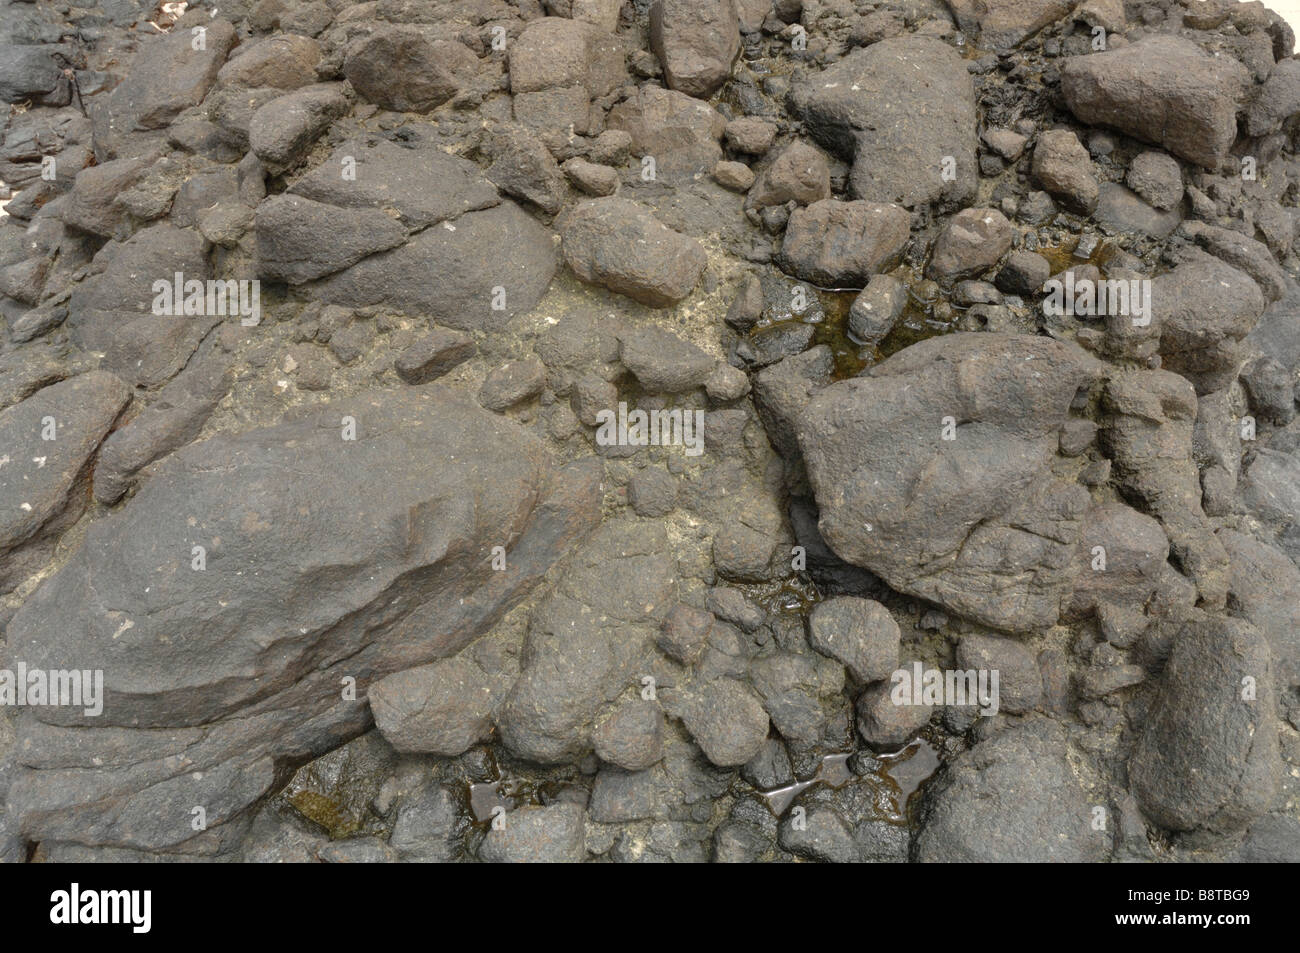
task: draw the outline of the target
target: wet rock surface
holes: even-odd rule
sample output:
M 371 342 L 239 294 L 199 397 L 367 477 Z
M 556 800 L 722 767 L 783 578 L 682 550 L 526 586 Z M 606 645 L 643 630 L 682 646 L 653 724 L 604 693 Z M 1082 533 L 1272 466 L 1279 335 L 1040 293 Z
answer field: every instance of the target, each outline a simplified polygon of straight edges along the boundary
M 1286 23 L 1258 4 L 1010 0 L 832 3 L 791 0 L 234 1 L 217 9 L 125 1 L 87 6 L 8 3 L 0 13 L 0 860 L 324 862 L 328 863 L 1300 861 L 1300 308 L 1297 200 L 1300 79 Z M 50 673 L 48 697 L 14 690 L 16 671 Z

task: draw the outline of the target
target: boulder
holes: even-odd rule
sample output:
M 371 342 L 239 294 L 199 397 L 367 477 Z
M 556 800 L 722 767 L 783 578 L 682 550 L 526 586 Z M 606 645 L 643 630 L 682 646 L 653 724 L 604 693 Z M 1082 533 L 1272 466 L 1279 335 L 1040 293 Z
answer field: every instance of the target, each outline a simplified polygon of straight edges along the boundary
M 191 851 L 219 850 L 227 824 L 277 787 L 276 761 L 319 755 L 369 727 L 366 687 L 386 675 L 453 655 L 495 622 L 599 516 L 596 470 L 582 463 L 555 473 L 540 442 L 509 421 L 438 385 L 357 394 L 265 428 L 211 438 L 169 456 L 122 511 L 92 524 L 80 549 L 30 596 L 8 627 L 8 658 L 36 667 L 104 669 L 104 711 L 96 718 L 75 707 L 31 709 L 20 727 L 24 753 L 7 805 L 30 839 Z M 492 572 L 489 556 L 493 545 L 507 546 L 510 572 Z M 206 806 L 208 831 L 195 833 L 188 808 Z M 489 478 L 494 492 L 479 492 Z
M 978 180 L 975 93 L 966 62 L 950 45 L 932 37 L 910 36 L 887 39 L 855 52 L 791 87 L 790 106 L 804 121 L 811 135 L 823 146 L 853 164 L 849 184 L 855 198 L 878 203 L 896 202 L 910 208 L 935 202 L 950 206 L 973 198 Z
M 856 378 L 840 381 L 816 393 L 796 419 L 796 430 L 820 511 L 820 531 L 839 557 L 877 573 L 897 590 L 930 600 L 993 627 L 1022 632 L 1055 624 L 1070 587 L 1070 565 L 1089 500 L 1085 489 L 1053 480 L 1049 467 L 1058 445 L 1058 433 L 1077 391 L 1098 377 L 1099 364 L 1074 346 L 1040 337 L 989 333 L 958 333 L 915 343 Z
M 1192 40 L 1177 35 L 1152 35 L 1115 49 L 1067 58 L 1061 69 L 1061 87 L 1068 107 L 1084 124 L 1112 126 L 1140 140 L 1160 146 L 1179 157 L 1215 171 L 1227 157 L 1237 133 L 1236 115 L 1250 78 L 1245 68 L 1232 57 L 1208 55 Z

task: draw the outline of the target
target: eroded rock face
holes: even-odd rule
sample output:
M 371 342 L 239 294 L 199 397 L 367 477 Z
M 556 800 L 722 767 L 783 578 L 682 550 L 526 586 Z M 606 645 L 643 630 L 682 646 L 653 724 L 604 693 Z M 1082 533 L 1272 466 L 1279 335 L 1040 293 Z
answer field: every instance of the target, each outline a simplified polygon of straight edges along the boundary
M 1300 668 L 1300 265 L 1295 192 L 1300 75 L 1285 20 L 1253 1 L 961 0 L 874 4 L 776 0 L 253 0 L 219 12 L 91 1 L 8 4 L 0 23 L 0 240 L 0 861 L 504 862 L 1300 860 L 1300 826 L 1279 787 L 1293 768 Z M 50 707 L 10 697 L 16 666 L 103 671 L 105 696 Z M 946 697 L 895 698 L 896 674 L 997 670 L 998 699 Z M 930 774 L 909 807 L 890 794 Z
M 95 103 L 91 115 L 95 127 L 96 153 L 101 160 L 140 154 L 142 144 L 155 144 L 163 139 L 162 131 L 185 109 L 199 105 L 218 78 L 218 74 L 238 39 L 235 28 L 224 19 L 213 19 L 202 25 L 204 39 L 202 49 L 196 49 L 191 29 L 186 27 L 164 36 L 150 37 L 146 40 L 147 51 L 136 59 L 127 78 L 109 94 Z
M 546 764 L 566 760 L 590 750 L 592 725 L 602 708 L 636 683 L 636 663 L 645 657 L 676 594 L 666 539 L 661 531 L 646 531 L 628 522 L 608 523 L 576 554 L 555 594 L 534 612 L 524 649 L 521 674 L 496 717 L 503 743 L 519 756 Z
M 23 572 L 32 570 L 47 558 L 57 536 L 81 515 L 88 501 L 89 468 L 95 451 L 131 397 L 124 382 L 106 372 L 92 372 L 41 389 L 27 399 L 0 412 L 0 441 L 4 448 L 0 472 L 0 585 L 7 593 L 19 581 Z
M 466 399 L 434 385 L 354 396 L 277 426 L 195 444 L 168 459 L 118 518 L 97 522 L 68 566 L 34 593 L 9 626 L 8 657 L 34 667 L 103 669 L 104 713 L 95 719 L 76 709 L 41 709 L 20 728 L 32 742 L 8 802 L 30 837 L 158 849 L 179 846 L 195 837 L 187 816 L 159 808 L 177 797 L 208 806 L 209 831 L 236 817 L 275 782 L 277 759 L 320 753 L 368 725 L 365 688 L 374 678 L 456 652 L 499 617 L 597 515 L 590 467 L 555 473 L 536 440 Z M 489 570 L 491 546 L 505 546 L 516 569 L 507 575 Z M 342 677 L 356 678 L 360 702 L 341 697 Z M 375 496 L 360 489 L 382 473 L 386 493 Z M 203 570 L 195 570 L 196 547 L 203 547 Z M 93 758 L 110 766 L 88 775 Z M 434 462 L 426 454 L 429 446 L 443 448 Z
M 1049 468 L 1059 429 L 1079 388 L 1088 385 L 1100 372 L 1096 362 L 1078 349 L 1039 337 L 996 334 L 957 334 L 920 343 L 877 365 L 866 376 L 833 384 L 813 397 L 798 419 L 797 434 L 821 514 L 820 529 L 828 544 L 846 561 L 872 570 L 901 591 L 932 600 L 990 625 L 1020 631 L 1055 624 L 1069 587 L 1067 568 L 1089 500 L 1083 488 L 1053 480 Z

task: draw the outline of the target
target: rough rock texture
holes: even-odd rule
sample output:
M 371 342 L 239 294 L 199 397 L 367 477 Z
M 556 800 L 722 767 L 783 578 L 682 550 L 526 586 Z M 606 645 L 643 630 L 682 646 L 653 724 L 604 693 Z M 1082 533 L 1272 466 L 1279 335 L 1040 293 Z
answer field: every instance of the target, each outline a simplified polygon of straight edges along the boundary
M 720 88 L 729 76 L 732 62 L 740 50 L 739 20 L 734 0 L 656 0 L 651 4 L 649 18 L 651 47 L 662 63 L 665 79 L 669 88 L 706 100 Z
M 570 268 L 583 280 L 598 283 L 652 307 L 664 307 L 679 301 L 693 289 L 707 262 L 703 249 L 693 240 L 671 230 L 656 220 L 648 210 L 628 200 L 613 197 L 588 201 L 572 211 L 561 226 L 563 256 Z
M 1061 86 L 1070 110 L 1085 123 L 1112 126 L 1143 141 L 1162 146 L 1179 157 L 1213 170 L 1223 162 L 1236 136 L 1236 116 L 1247 82 L 1246 69 L 1229 58 L 1209 56 L 1188 38 L 1169 36 L 1151 36 L 1114 50 L 1069 58 L 1061 69 Z
M 1150 719 L 1128 766 L 1133 789 L 1144 812 L 1161 826 L 1195 838 L 1244 830 L 1271 802 L 1277 782 L 1278 754 L 1272 665 L 1268 644 L 1254 627 L 1241 620 L 1211 619 L 1189 624 L 1177 636 Z
M 791 104 L 820 144 L 853 164 L 849 185 L 854 197 L 872 202 L 898 202 L 910 208 L 934 202 L 957 203 L 973 196 L 976 184 L 976 116 L 973 87 L 963 59 L 944 43 L 928 37 L 899 37 L 859 50 L 791 89 Z M 945 159 L 952 159 L 953 176 L 944 176 Z
M 1112 834 L 1092 829 L 1090 805 L 1067 758 L 1068 736 L 1056 723 L 1036 720 L 1002 732 L 970 750 L 946 766 L 923 800 L 920 826 L 912 845 L 912 859 L 919 862 L 968 862 L 972 860 L 1029 863 L 1098 861 L 1106 857 Z
M 9 625 L 8 656 L 36 667 L 84 667 L 105 669 L 105 711 L 96 721 L 76 710 L 44 709 L 22 721 L 22 735 L 33 740 L 8 802 L 29 837 L 158 849 L 210 840 L 276 781 L 275 758 L 318 753 L 367 726 L 367 707 L 337 692 L 340 677 L 356 678 L 359 692 L 380 676 L 457 651 L 501 615 L 595 516 L 591 482 L 575 474 L 555 475 L 537 445 L 511 424 L 436 386 L 358 396 L 263 431 L 205 441 L 171 456 L 122 516 L 97 523 L 73 559 L 37 591 Z M 186 812 L 159 810 L 177 796 L 208 806 L 208 833 L 196 837 Z M 498 542 L 508 545 L 518 569 L 510 578 L 490 573 L 485 551 Z M 361 494 L 334 471 L 351 457 L 344 471 L 365 480 L 383 472 L 384 495 Z M 497 490 L 489 499 L 464 494 L 492 472 Z M 83 766 L 111 749 L 113 769 L 87 775 Z M 434 444 L 447 450 L 434 470 L 418 449 Z M 194 546 L 205 547 L 205 568 L 196 571 Z M 289 568 L 281 559 L 286 546 L 301 555 Z M 101 633 L 89 644 L 76 637 L 83 630 Z M 299 476 L 287 485 L 281 478 L 287 466 Z M 356 439 L 346 440 L 347 418 L 354 422 Z
M 846 561 L 871 569 L 897 589 L 932 600 L 991 625 L 1020 631 L 1054 624 L 1068 589 L 1067 566 L 1088 501 L 1085 490 L 1051 481 L 1049 467 L 1057 436 L 1076 392 L 1099 373 L 1094 360 L 1068 346 L 1026 335 L 950 335 L 921 343 L 874 367 L 868 376 L 837 383 L 816 394 L 798 419 L 797 433 L 821 513 L 820 529 L 828 544 Z M 945 418 L 951 418 L 953 440 L 944 439 Z
M 0 725 L 0 862 L 896 862 L 918 861 L 1278 862 L 1300 860 L 1300 386 L 1300 78 L 1292 26 L 1255 0 L 226 0 L 220 5 L 12 0 L 0 6 Z

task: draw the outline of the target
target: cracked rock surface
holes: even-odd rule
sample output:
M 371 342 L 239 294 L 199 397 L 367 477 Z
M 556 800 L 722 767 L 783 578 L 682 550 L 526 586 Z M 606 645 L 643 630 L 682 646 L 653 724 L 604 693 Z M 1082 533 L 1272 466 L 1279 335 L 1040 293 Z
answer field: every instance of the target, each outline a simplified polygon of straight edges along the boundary
M 1213 0 L 227 0 L 215 7 L 125 0 L 75 6 L 0 0 L 0 861 L 331 862 L 1300 862 L 1300 76 L 1292 28 L 1262 4 Z

